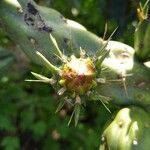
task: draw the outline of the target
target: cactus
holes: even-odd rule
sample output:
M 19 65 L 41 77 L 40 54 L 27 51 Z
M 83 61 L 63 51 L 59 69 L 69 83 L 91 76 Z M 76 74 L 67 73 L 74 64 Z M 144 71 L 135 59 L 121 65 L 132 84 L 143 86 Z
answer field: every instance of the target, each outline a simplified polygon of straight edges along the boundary
M 123 150 L 135 150 L 133 149 L 139 150 L 143 149 L 144 150 L 148 150 L 150 145 L 149 141 L 150 129 L 150 118 L 149 114 L 142 109 L 136 107 L 132 107 L 130 108 L 124 108 L 119 111 L 114 119 L 108 126 L 104 131 L 101 140 L 100 150 L 109 150 L 107 149 L 114 150 L 118 150 L 116 149 Z
M 150 33 L 150 22 L 148 16 L 148 4 L 149 0 L 147 0 L 147 1 L 144 6 L 140 5 L 140 8 L 137 9 L 138 17 L 140 21 L 139 22 L 137 25 L 135 32 L 135 39 L 134 46 L 136 54 L 138 59 L 142 61 L 146 61 L 146 60 L 150 59 L 150 35 L 149 37 Z
M 91 57 L 99 51 L 104 48 L 107 42 L 86 30 L 84 27 L 76 23 L 69 21 L 65 18 L 58 12 L 52 9 L 39 6 L 32 1 L 33 0 L 28 1 L 20 0 L 16 1 L 12 1 L 2 0 L 0 3 L 0 18 L 3 26 L 7 33 L 10 37 L 15 43 L 19 44 L 22 49 L 29 57 L 32 61 L 39 64 L 40 63 L 39 58 L 36 54 L 36 51 L 38 51 L 49 60 L 51 60 L 51 63 L 59 64 L 59 59 L 55 54 L 59 55 L 55 46 L 49 37 L 50 33 L 56 40 L 60 49 L 65 55 L 69 56 L 73 54 L 78 57 L 80 54 L 80 47 L 85 50 L 87 55 Z M 109 79 L 108 84 L 102 84 L 95 89 L 99 93 L 104 93 L 104 97 L 105 96 L 109 95 L 112 103 L 123 105 L 135 104 L 144 107 L 149 110 L 150 105 L 149 98 L 150 100 L 149 88 L 149 72 L 147 67 L 140 63 L 134 60 L 134 49 L 122 43 L 113 41 L 109 41 L 106 49 L 110 51 L 109 57 L 103 61 L 103 66 L 108 68 L 111 70 L 107 73 L 103 72 L 103 76 Z M 133 75 L 127 78 L 128 74 L 132 74 Z M 127 89 L 125 93 L 125 85 L 127 85 Z M 118 76 L 121 78 L 118 80 Z
M 75 115 L 75 125 L 77 125 L 79 117 L 80 110 L 81 104 L 85 105 L 86 101 L 86 99 L 101 99 L 102 102 L 107 109 L 109 109 L 105 106 L 104 101 L 105 103 L 105 97 L 98 94 L 98 97 L 94 89 L 97 87 L 98 83 L 102 82 L 101 74 L 102 70 L 103 69 L 101 65 L 106 56 L 109 54 L 109 51 L 104 50 L 104 49 L 97 52 L 97 55 L 93 56 L 93 60 L 89 57 L 87 57 L 86 52 L 80 48 L 80 56 L 78 59 L 75 55 L 71 55 L 70 58 L 63 54 L 59 48 L 55 39 L 51 34 L 50 36 L 51 40 L 55 46 L 57 56 L 62 62 L 61 66 L 59 67 L 58 67 L 54 65 L 44 57 L 41 53 L 37 51 L 36 53 L 39 58 L 39 62 L 40 60 L 46 68 L 51 72 L 52 76 L 52 78 L 48 78 L 42 75 L 35 73 L 31 73 L 39 80 L 27 80 L 25 81 L 41 82 L 48 83 L 54 85 L 55 83 L 55 86 L 53 86 L 61 98 L 60 103 L 56 111 L 57 112 L 62 108 L 65 102 L 69 101 L 73 104 L 74 108 L 74 110 L 71 116 Z M 71 118 L 68 124 L 70 124 L 72 117 Z M 68 92 L 65 94 L 63 93 Z
M 36 80 L 28 80 L 26 81 L 42 82 L 47 83 L 52 85 L 59 95 L 61 95 L 62 99 L 56 111 L 57 112 L 62 108 L 66 100 L 74 104 L 74 109 L 69 124 L 74 114 L 75 118 L 75 124 L 76 126 L 79 118 L 80 106 L 85 104 L 86 100 L 100 100 L 109 111 L 106 104 L 111 103 L 114 105 L 123 106 L 128 106 L 135 105 L 137 108 L 127 108 L 120 111 L 115 120 L 118 120 L 124 112 L 129 120 L 125 121 L 126 118 L 122 118 L 126 125 L 119 128 L 121 137 L 124 138 L 127 130 L 129 129 L 129 133 L 127 133 L 127 139 L 115 139 L 114 134 L 116 121 L 113 122 L 104 132 L 105 140 L 104 140 L 100 149 L 116 149 L 116 146 L 121 149 L 131 149 L 138 144 L 138 147 L 143 148 L 143 145 L 148 145 L 147 139 L 149 130 L 149 127 L 147 128 L 148 132 L 145 131 L 144 126 L 148 122 L 149 126 L 149 120 L 148 113 L 150 113 L 150 84 L 149 86 L 150 78 L 150 73 L 149 68 L 144 65 L 141 61 L 148 60 L 150 52 L 149 49 L 149 43 L 147 39 L 149 39 L 149 23 L 144 15 L 135 32 L 135 49 L 125 44 L 115 41 L 110 41 L 111 37 L 105 41 L 88 31 L 81 25 L 64 17 L 58 12 L 52 9 L 39 6 L 31 0 L 27 1 L 21 0 L 16 1 L 2 0 L 0 2 L 0 19 L 2 26 L 6 31 L 8 35 L 15 43 L 19 44 L 22 49 L 33 62 L 44 66 L 48 69 L 52 76 L 53 77 L 49 78 L 40 74 L 32 72 L 32 73 Z M 135 133 L 134 126 L 139 127 L 138 133 Z M 141 10 L 145 12 L 146 4 L 143 9 L 143 6 L 139 12 L 141 16 Z M 79 65 L 85 68 L 81 70 L 77 69 Z M 125 140 L 127 140 L 129 148 L 125 146 Z M 140 42 L 143 41 L 143 46 L 139 47 Z M 112 146 L 112 148 L 110 146 L 113 139 L 115 141 Z M 109 136 L 110 130 L 113 133 Z M 143 135 L 143 142 L 137 142 L 142 140 Z M 137 140 L 133 141 L 135 137 Z M 106 67 L 108 71 L 105 71 Z M 70 76 L 72 77 L 70 81 Z M 132 115 L 130 119 L 130 114 Z
M 73 21 L 69 20 L 64 17 L 57 11 L 49 8 L 42 7 L 37 5 L 32 1 L 16 0 L 12 1 L 2 0 L 0 3 L 0 18 L 2 25 L 6 30 L 12 40 L 16 43 L 20 45 L 22 49 L 28 56 L 33 62 L 39 63 L 38 59 L 34 51 L 40 51 L 43 55 L 48 57 L 48 59 L 55 61 L 54 57 L 57 57 L 53 55 L 54 51 L 54 47 L 49 39 L 50 32 L 56 39 L 60 48 L 65 50 L 64 53 L 70 54 L 74 53 L 79 54 L 79 48 L 81 47 L 86 50 L 90 54 L 94 53 L 95 51 L 100 49 L 103 44 L 103 41 L 95 35 L 86 30 L 83 26 Z

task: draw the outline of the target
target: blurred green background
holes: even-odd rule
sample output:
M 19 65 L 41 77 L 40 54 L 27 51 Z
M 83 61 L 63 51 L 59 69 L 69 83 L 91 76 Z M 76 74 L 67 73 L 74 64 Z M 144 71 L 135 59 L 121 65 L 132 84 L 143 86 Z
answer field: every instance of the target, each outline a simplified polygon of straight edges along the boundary
M 36 83 L 28 83 L 23 80 L 31 78 L 30 70 L 40 73 L 45 73 L 46 70 L 31 63 L 25 55 L 23 54 L 18 46 L 10 40 L 6 33 L 0 28 L 0 149 L 5 150 L 62 150 L 94 150 L 98 149 L 102 131 L 107 120 L 111 119 L 111 114 L 104 108 L 100 102 L 88 102 L 86 109 L 83 108 L 79 123 L 76 128 L 72 123 L 68 128 L 67 124 L 72 110 L 71 106 L 67 105 L 57 114 L 54 113 L 58 102 L 58 97 L 51 87 L 48 85 Z M 133 0 L 59 0 L 37 0 L 35 1 L 41 5 L 50 7 L 57 10 L 67 18 L 74 20 L 84 25 L 87 29 L 101 37 L 103 36 L 106 21 L 108 25 L 108 32 L 106 37 L 108 37 L 114 29 L 118 26 L 118 30 L 113 37 L 113 40 L 118 40 L 130 45 L 133 46 L 134 25 L 136 22 L 136 9 L 139 1 Z M 112 106 L 111 111 L 113 112 L 114 108 Z

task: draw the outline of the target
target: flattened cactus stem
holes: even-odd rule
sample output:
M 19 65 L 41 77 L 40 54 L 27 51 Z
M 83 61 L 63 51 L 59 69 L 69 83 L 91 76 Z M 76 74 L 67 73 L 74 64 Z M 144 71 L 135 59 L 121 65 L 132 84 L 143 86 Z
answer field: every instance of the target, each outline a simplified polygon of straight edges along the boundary
M 142 21 L 148 18 L 148 14 L 149 6 L 148 7 L 149 0 L 147 0 L 144 5 L 143 7 L 141 3 L 139 3 L 140 7 L 138 8 L 137 9 L 137 15 L 139 20 Z
M 135 30 L 134 43 L 135 52 L 138 59 L 139 60 L 143 62 L 148 61 L 150 57 L 150 42 L 149 44 L 150 38 L 150 24 L 148 16 L 149 6 L 149 0 L 147 0 L 145 4 L 144 5 L 143 7 L 140 3 L 140 8 L 137 9 L 137 14 L 139 21 Z
M 120 110 L 112 122 L 110 123 L 109 124 L 104 131 L 102 136 L 100 148 L 99 150 L 108 150 L 106 149 L 115 150 L 117 149 L 122 150 L 135 150 L 133 149 L 142 150 L 140 149 L 148 150 L 150 145 L 149 139 L 150 131 L 150 118 L 148 113 L 142 109 L 138 107 L 132 107 L 130 108 L 124 108 Z M 116 133 L 117 131 L 117 135 L 116 137 Z
M 37 51 L 36 53 L 45 67 L 53 73 L 54 74 L 59 73 L 62 71 L 60 69 L 50 63 L 41 53 Z

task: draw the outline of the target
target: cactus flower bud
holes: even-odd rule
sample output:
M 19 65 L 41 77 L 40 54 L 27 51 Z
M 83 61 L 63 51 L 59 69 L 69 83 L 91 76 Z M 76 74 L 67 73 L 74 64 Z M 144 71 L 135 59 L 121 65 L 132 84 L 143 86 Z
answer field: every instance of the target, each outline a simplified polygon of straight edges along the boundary
M 88 91 L 88 90 L 92 88 L 93 84 L 93 80 L 95 80 L 95 67 L 91 59 L 89 58 L 76 58 L 76 57 L 72 55 L 70 61 L 63 65 L 61 76 L 62 79 L 65 80 L 64 86 L 66 87 L 68 91 L 72 91 L 76 93 L 77 94 L 83 94 Z
M 57 94 L 62 97 L 57 109 L 56 108 L 56 112 L 60 111 L 60 109 L 64 106 L 66 99 L 74 99 L 73 103 L 74 109 L 74 110 L 68 123 L 69 126 L 73 116 L 75 116 L 75 126 L 77 125 L 79 118 L 80 110 L 81 105 L 86 103 L 85 100 L 86 96 L 93 100 L 101 98 L 100 99 L 103 105 L 107 108 L 103 101 L 103 99 L 101 95 L 96 96 L 92 96 L 93 92 L 90 92 L 91 88 L 95 88 L 99 82 L 98 83 L 97 76 L 99 80 L 100 78 L 100 72 L 97 71 L 98 68 L 101 69 L 101 64 L 107 55 L 108 55 L 109 51 L 105 51 L 103 47 L 103 49 L 101 49 L 101 52 L 95 60 L 93 58 L 87 57 L 86 56 L 86 52 L 81 48 L 80 47 L 81 54 L 80 52 L 80 56 L 78 59 L 74 54 L 70 57 L 64 55 L 59 48 L 55 39 L 51 34 L 50 38 L 55 48 L 55 54 L 62 62 L 62 64 L 58 67 L 53 64 L 43 55 L 38 51 L 36 53 L 39 59 L 47 69 L 51 72 L 53 76 L 50 79 L 42 75 L 35 73 L 31 73 L 39 80 L 27 80 L 25 81 L 30 81 L 48 83 L 52 85 L 57 90 Z

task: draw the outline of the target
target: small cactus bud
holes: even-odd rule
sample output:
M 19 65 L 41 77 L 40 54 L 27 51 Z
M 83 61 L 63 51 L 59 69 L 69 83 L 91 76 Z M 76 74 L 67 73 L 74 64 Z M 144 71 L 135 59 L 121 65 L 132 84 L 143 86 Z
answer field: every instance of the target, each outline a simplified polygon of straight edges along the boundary
M 73 103 L 74 109 L 69 121 L 68 124 L 69 125 L 71 121 L 73 116 L 75 117 L 75 126 L 77 125 L 79 118 L 79 117 L 81 106 L 86 104 L 86 100 L 84 94 L 85 94 L 91 99 L 99 99 L 106 108 L 109 112 L 109 110 L 104 103 L 106 98 L 104 100 L 104 97 L 99 95 L 94 97 L 91 91 L 94 88 L 96 88 L 98 83 L 105 83 L 105 79 L 101 78 L 100 77 L 100 72 L 97 71 L 97 69 L 101 69 L 101 64 L 104 59 L 107 55 L 109 51 L 103 51 L 101 55 L 99 53 L 96 63 L 93 58 L 87 57 L 86 53 L 81 47 L 80 50 L 80 56 L 78 59 L 74 54 L 70 57 L 64 55 L 59 48 L 57 43 L 55 39 L 51 34 L 50 38 L 52 42 L 55 47 L 55 55 L 62 60 L 62 64 L 58 67 L 52 64 L 51 63 L 46 57 L 39 52 L 37 51 L 36 53 L 40 60 L 47 69 L 52 73 L 53 77 L 51 78 L 50 79 L 42 75 L 32 72 L 33 76 L 39 80 L 25 80 L 28 81 L 50 83 L 57 90 L 57 94 L 62 97 L 62 99 L 59 104 L 56 110 L 56 112 L 60 111 L 63 106 L 64 106 L 65 102 L 69 102 L 71 97 Z M 97 68 L 96 67 L 97 65 L 99 67 Z
M 81 95 L 88 91 L 93 85 L 93 83 L 97 83 L 93 80 L 95 80 L 95 68 L 93 63 L 91 59 L 87 58 L 76 58 L 75 56 L 71 56 L 71 57 L 70 61 L 63 65 L 61 76 L 62 80 L 60 81 L 65 80 L 65 87 L 66 87 L 68 91 L 72 91 L 76 93 L 77 94 Z

